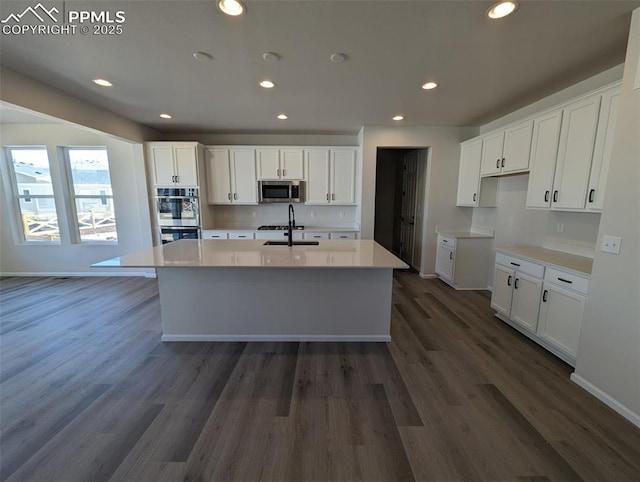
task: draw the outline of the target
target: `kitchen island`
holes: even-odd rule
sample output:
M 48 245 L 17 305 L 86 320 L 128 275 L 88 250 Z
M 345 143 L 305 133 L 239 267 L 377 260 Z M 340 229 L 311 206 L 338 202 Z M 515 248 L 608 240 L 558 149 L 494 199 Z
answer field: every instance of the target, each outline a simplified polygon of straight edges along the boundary
M 390 341 L 390 322 L 393 269 L 407 269 L 407 265 L 373 240 L 321 240 L 317 245 L 269 246 L 262 240 L 202 240 L 182 240 L 98 263 L 92 267 L 156 268 L 159 287 L 163 341 Z

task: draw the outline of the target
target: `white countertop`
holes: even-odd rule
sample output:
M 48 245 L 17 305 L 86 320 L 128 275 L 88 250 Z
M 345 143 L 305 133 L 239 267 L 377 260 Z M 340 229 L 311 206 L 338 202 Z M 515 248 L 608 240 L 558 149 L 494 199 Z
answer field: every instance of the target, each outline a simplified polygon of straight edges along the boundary
M 492 238 L 495 236 L 487 234 L 478 232 L 466 231 L 448 231 L 444 230 L 442 231 L 438 231 L 438 234 L 445 236 L 456 238 Z
M 373 240 L 321 240 L 317 246 L 264 246 L 265 240 L 181 240 L 127 255 L 96 263 L 92 267 L 112 268 L 117 267 L 158 268 L 183 267 L 206 268 L 232 268 L 236 267 L 257 268 L 334 268 L 407 269 L 408 265 Z
M 507 246 L 509 247 L 498 248 L 495 250 L 507 254 L 511 254 L 528 259 L 535 262 L 541 262 L 556 266 L 562 269 L 567 269 L 575 272 L 581 275 L 590 275 L 592 270 L 593 259 L 564 252 L 535 246 Z
M 361 229 L 351 226 L 313 226 L 305 225 L 303 230 L 297 230 L 297 232 L 359 232 Z M 202 228 L 203 231 L 214 231 L 239 232 L 258 231 L 258 227 L 241 227 L 235 226 L 233 227 L 224 227 Z M 265 231 L 264 229 L 259 231 Z

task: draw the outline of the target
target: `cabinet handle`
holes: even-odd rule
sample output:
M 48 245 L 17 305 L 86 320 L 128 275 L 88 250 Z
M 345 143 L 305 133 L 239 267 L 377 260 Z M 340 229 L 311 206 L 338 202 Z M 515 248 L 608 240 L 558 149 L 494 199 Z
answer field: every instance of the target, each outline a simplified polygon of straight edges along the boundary
M 172 182 L 176 183 L 175 182 L 175 176 L 172 176 Z
M 331 197 L 333 201 L 334 199 L 335 201 L 335 193 L 332 193 Z
M 505 166 L 505 158 L 502 158 L 501 165 L 502 168 L 506 167 Z
M 510 286 L 511 286 L 511 284 L 512 276 L 510 275 L 508 276 L 507 285 Z
M 231 193 L 228 193 L 228 200 L 231 200 Z
M 500 159 L 497 159 L 496 166 L 497 169 L 501 168 L 500 167 Z
M 453 252 L 450 252 L 450 254 L 449 259 L 452 260 L 453 258 Z
M 543 302 L 547 302 L 547 298 L 548 290 L 544 290 L 543 294 L 542 299 Z
M 517 263 L 511 262 L 510 263 L 511 265 L 520 267 L 521 265 Z
M 545 190 L 544 201 L 546 202 L 550 201 L 549 200 L 550 191 L 548 189 L 546 192 Z
M 179 176 L 177 175 L 174 177 L 176 178 L 176 182 L 181 182 L 179 180 Z
M 564 278 L 559 277 L 557 278 L 560 282 L 561 281 L 565 283 L 572 284 L 573 282 L 574 281 L 564 279 Z
M 594 199 L 595 189 L 591 189 L 589 193 L 588 202 L 593 203 L 594 201 Z
M 448 243 L 448 240 L 445 239 L 441 240 L 445 243 Z
M 285 177 L 286 175 L 286 169 L 283 169 L 282 172 L 282 176 Z
M 553 202 L 557 202 L 558 196 L 558 192 L 559 191 L 555 190 L 553 196 Z
M 473 196 L 473 201 L 475 202 L 477 197 L 477 193 L 474 193 Z
M 519 279 L 517 278 L 515 278 L 514 285 L 514 289 L 518 289 L 518 283 Z
M 237 200 L 238 196 L 237 198 L 237 193 L 234 193 L 234 200 Z

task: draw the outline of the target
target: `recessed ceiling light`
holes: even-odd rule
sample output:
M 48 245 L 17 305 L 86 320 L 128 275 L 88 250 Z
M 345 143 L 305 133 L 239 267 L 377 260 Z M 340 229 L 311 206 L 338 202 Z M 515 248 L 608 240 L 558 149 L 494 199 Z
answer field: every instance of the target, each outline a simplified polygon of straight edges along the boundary
M 112 82 L 111 82 L 105 79 L 97 78 L 92 80 L 94 81 L 93 82 L 98 85 L 104 87 L 109 87 L 113 86 Z
M 269 61 L 276 61 L 280 60 L 281 56 L 278 54 L 274 52 L 264 52 L 262 56 L 264 60 Z
M 401 115 L 397 115 L 393 117 L 393 120 L 396 121 L 400 121 L 404 119 L 405 118 Z
M 198 60 L 205 61 L 209 61 L 213 59 L 212 55 L 208 53 L 200 51 L 193 53 L 193 57 Z
M 260 80 L 259 85 L 262 87 L 266 89 L 270 89 L 274 87 L 275 87 L 275 83 L 274 83 L 271 81 L 266 79 L 261 81 Z
M 347 57 L 345 54 L 341 53 L 332 53 L 330 57 L 331 62 L 335 63 L 339 63 L 345 61 Z
M 217 5 L 220 10 L 224 13 L 231 16 L 238 16 L 245 12 L 245 6 L 241 1 L 237 0 L 218 0 Z
M 170 119 L 173 117 L 169 114 L 165 113 L 161 113 L 159 116 L 164 119 Z
M 514 12 L 518 7 L 517 1 L 513 0 L 507 0 L 505 1 L 501 1 L 492 6 L 487 12 L 487 16 L 492 19 L 502 18 Z
M 422 89 L 429 90 L 434 89 L 439 85 L 435 82 L 428 82 L 422 85 Z
M 287 120 L 288 118 L 288 116 L 284 114 L 279 114 L 277 117 L 278 119 L 283 120 Z

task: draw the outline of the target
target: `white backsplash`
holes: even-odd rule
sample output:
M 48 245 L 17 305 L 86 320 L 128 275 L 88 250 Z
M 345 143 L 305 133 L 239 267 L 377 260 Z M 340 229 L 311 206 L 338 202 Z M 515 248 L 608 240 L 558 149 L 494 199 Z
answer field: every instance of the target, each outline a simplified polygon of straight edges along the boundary
M 214 226 L 204 226 L 204 228 L 213 229 L 254 229 L 262 225 L 286 225 L 288 221 L 288 204 L 277 204 L 248 206 L 206 205 L 203 209 L 213 209 Z M 312 227 L 354 227 L 356 222 L 356 206 L 310 206 L 302 205 L 294 205 L 296 224 Z

